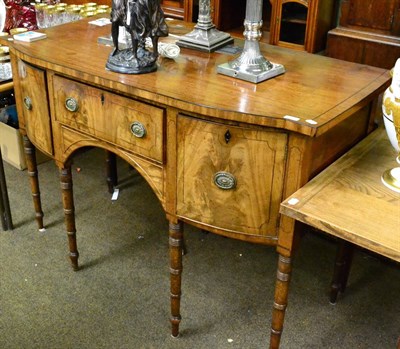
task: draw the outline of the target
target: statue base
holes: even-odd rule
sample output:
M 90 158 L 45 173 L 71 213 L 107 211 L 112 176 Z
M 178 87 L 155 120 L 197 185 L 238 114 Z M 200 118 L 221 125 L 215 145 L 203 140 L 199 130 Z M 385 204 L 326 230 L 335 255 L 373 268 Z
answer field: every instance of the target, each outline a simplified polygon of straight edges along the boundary
M 143 47 L 139 47 L 137 51 L 137 57 L 134 57 L 132 49 L 130 48 L 111 53 L 106 64 L 106 69 L 115 72 L 127 74 L 140 74 L 153 72 L 157 70 L 156 58 L 154 56 L 152 52 L 148 51 Z

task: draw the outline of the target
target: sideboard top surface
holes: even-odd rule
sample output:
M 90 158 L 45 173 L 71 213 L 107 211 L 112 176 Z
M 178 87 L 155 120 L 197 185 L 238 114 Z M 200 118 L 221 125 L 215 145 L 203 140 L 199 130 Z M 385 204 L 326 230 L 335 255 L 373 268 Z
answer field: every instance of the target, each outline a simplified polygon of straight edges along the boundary
M 122 93 L 181 109 L 187 112 L 198 113 L 211 117 L 264 126 L 281 128 L 311 136 L 317 136 L 325 132 L 371 101 L 389 85 L 390 75 L 387 70 L 273 46 L 261 44 L 264 56 L 272 62 L 283 64 L 286 69 L 286 73 L 275 78 L 256 84 L 217 74 L 217 65 L 233 60 L 237 56 L 220 53 L 206 53 L 182 48 L 179 58 L 172 60 L 160 57 L 158 70 L 153 73 L 137 75 L 121 74 L 105 70 L 105 65 L 112 48 L 98 43 L 98 37 L 110 35 L 111 25 L 100 27 L 88 24 L 88 19 L 46 29 L 48 38 L 31 43 L 10 42 L 11 52 L 27 62 L 45 68 L 81 81 Z M 173 20 L 168 22 L 171 36 L 160 41 L 177 41 L 176 34 L 181 35 L 190 30 L 190 26 L 184 22 Z M 243 46 L 243 40 L 236 40 L 234 45 Z M 285 118 L 285 116 L 299 117 L 295 121 Z

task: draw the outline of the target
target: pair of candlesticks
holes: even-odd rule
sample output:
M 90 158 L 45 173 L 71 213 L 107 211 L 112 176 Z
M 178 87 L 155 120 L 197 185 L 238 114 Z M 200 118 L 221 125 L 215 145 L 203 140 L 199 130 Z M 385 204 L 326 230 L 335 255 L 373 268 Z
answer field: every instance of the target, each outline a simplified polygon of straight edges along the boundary
M 138 74 L 152 72 L 157 69 L 156 62 L 158 54 L 158 37 L 168 35 L 168 29 L 164 19 L 159 0 L 133 1 L 126 1 L 112 0 L 111 20 L 112 24 L 112 39 L 106 39 L 107 42 L 111 41 L 115 48 L 110 55 L 106 64 L 106 68 L 119 73 Z M 246 7 L 246 14 L 244 22 L 244 35 L 245 41 L 242 53 L 234 60 L 217 66 L 218 73 L 255 83 L 258 83 L 284 73 L 285 71 L 283 65 L 269 62 L 260 52 L 259 41 L 262 35 L 262 6 L 263 0 L 247 0 Z M 228 34 L 217 30 L 212 22 L 210 12 L 210 0 L 199 0 L 199 10 L 198 21 L 193 31 L 181 37 L 177 42 L 178 46 L 211 52 L 233 42 L 233 38 Z M 119 50 L 119 30 L 122 26 L 131 38 L 132 48 L 125 50 Z M 153 53 L 143 48 L 146 37 L 151 37 L 153 45 Z M 148 8 L 154 12 L 149 13 Z

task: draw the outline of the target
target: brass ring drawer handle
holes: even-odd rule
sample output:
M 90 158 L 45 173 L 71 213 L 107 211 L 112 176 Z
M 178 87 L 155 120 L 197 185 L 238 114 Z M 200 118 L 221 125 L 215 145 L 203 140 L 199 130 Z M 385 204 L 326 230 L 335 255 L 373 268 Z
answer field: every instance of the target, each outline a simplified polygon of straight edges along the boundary
M 144 125 L 138 121 L 136 121 L 131 124 L 130 128 L 133 135 L 138 138 L 142 138 L 146 136 L 146 129 Z
M 231 174 L 227 172 L 223 171 L 218 171 L 214 176 L 214 183 L 217 187 L 221 189 L 226 190 L 234 189 L 236 187 L 237 181 L 236 183 L 236 178 Z
M 71 97 L 67 97 L 65 101 L 65 105 L 66 109 L 72 112 L 74 112 L 78 111 L 79 107 L 78 101 L 75 98 Z
M 32 108 L 32 102 L 30 98 L 30 97 L 27 96 L 23 98 L 23 103 L 25 107 L 27 110 L 31 110 Z

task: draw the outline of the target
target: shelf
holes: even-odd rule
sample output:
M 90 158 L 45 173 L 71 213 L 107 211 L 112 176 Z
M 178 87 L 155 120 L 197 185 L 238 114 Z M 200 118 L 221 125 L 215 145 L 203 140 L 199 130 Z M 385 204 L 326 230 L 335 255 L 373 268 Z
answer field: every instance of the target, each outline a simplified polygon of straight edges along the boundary
M 293 23 L 306 25 L 307 23 L 307 21 L 303 19 L 293 18 L 288 19 L 282 18 L 282 24 L 283 22 L 288 23 Z

